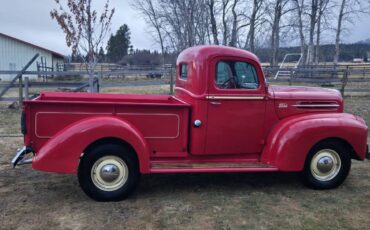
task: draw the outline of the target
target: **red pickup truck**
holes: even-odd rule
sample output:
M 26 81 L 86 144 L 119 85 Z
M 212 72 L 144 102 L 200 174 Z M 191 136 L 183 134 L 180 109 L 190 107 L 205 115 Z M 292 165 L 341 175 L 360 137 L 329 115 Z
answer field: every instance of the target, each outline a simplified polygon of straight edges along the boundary
M 45 92 L 33 100 L 25 101 L 21 122 L 21 126 L 24 137 L 24 147 L 18 151 L 12 161 L 14 167 L 18 164 L 32 163 L 33 169 L 50 172 L 77 174 L 80 185 L 87 195 L 98 201 L 121 200 L 128 196 L 138 183 L 141 174 L 158 173 L 245 172 L 300 171 L 306 184 L 317 189 L 329 189 L 339 186 L 349 173 L 352 159 L 363 160 L 369 157 L 367 146 L 368 128 L 362 118 L 343 112 L 343 101 L 339 91 L 331 89 L 301 87 L 269 86 L 265 79 L 258 58 L 251 53 L 240 49 L 218 46 L 199 46 L 186 49 L 178 56 L 175 95 L 142 95 Z

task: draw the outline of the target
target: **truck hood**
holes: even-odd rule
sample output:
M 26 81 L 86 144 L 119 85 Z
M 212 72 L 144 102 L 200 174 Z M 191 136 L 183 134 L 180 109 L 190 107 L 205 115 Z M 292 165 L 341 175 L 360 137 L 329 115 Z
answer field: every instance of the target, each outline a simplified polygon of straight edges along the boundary
M 343 112 L 343 100 L 341 95 L 339 91 L 334 89 L 321 88 L 315 87 L 301 87 L 279 86 L 270 86 L 269 90 L 272 95 L 274 99 L 274 103 L 277 114 L 280 119 L 285 117 L 290 116 L 297 114 L 308 113 L 339 112 Z
M 338 90 L 325 88 L 313 87 L 301 87 L 293 86 L 295 87 L 285 86 L 271 86 L 274 96 L 275 99 L 296 99 L 294 100 L 301 99 L 314 99 L 337 100 L 342 98 L 340 93 Z

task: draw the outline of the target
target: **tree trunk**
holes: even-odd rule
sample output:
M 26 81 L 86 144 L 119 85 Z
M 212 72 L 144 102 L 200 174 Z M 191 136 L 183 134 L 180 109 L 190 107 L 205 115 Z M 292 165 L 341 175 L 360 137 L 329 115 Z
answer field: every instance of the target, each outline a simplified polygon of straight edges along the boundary
M 214 12 L 214 0 L 210 0 L 208 6 L 209 6 L 210 16 L 211 28 L 213 39 L 214 44 L 219 45 L 218 34 L 217 29 L 217 25 Z
M 319 0 L 312 0 L 311 3 L 310 25 L 309 32 L 309 43 L 307 55 L 306 64 L 310 65 L 313 63 L 314 57 L 314 36 L 316 21 L 317 12 L 318 8 L 317 1 Z
M 300 0 L 294 0 L 294 2 L 296 5 L 298 20 L 299 31 L 300 43 L 300 48 L 302 57 L 301 62 L 302 63 L 304 64 L 305 62 L 306 48 L 306 44 L 303 29 L 303 20 L 302 18 L 304 2 L 303 1 L 305 0 L 301 0 L 301 4 L 299 1 Z
M 95 67 L 94 62 L 94 50 L 92 34 L 93 30 L 91 24 L 92 26 L 91 20 L 92 22 L 91 7 L 91 0 L 88 0 L 87 7 L 86 5 L 87 17 L 87 31 L 88 51 L 88 55 L 87 53 L 88 59 L 88 64 L 87 64 L 89 76 L 89 92 L 94 93 L 92 92 L 96 92 L 94 82 L 94 71 Z
M 228 32 L 226 19 L 226 15 L 227 11 L 226 9 L 228 5 L 229 1 L 230 0 L 223 0 L 222 3 L 222 16 L 223 32 L 223 43 L 221 44 L 226 45 L 227 45 L 227 38 Z
M 237 14 L 235 10 L 236 6 L 238 2 L 238 0 L 234 0 L 234 2 L 232 6 L 233 23 L 232 24 L 231 40 L 230 41 L 229 46 L 235 47 L 236 46 L 237 38 Z
M 253 0 L 253 7 L 251 16 L 250 21 L 250 40 L 249 44 L 250 46 L 250 51 L 253 52 L 255 51 L 255 31 L 256 19 L 258 8 L 258 0 Z
M 280 34 L 280 22 L 282 11 L 282 0 L 276 0 L 276 3 L 274 11 L 274 19 L 272 27 L 271 44 L 271 50 L 272 48 L 271 57 L 271 63 L 270 61 L 271 66 L 277 66 L 278 62 L 277 60 L 278 54 Z
M 320 42 L 321 28 L 321 14 L 319 14 L 317 22 L 316 43 L 315 50 L 315 54 L 314 61 L 316 65 L 319 63 L 320 46 Z M 320 5 L 322 1 L 323 0 L 320 0 Z
M 342 23 L 344 12 L 344 8 L 346 4 L 346 0 L 342 0 L 340 9 L 339 13 L 337 26 L 336 33 L 335 48 L 335 52 L 333 60 L 334 65 L 337 65 L 339 60 L 340 48 L 339 44 L 340 42 L 340 38 L 342 27 Z
M 154 27 L 158 37 L 160 43 L 162 55 L 163 65 L 165 64 L 165 50 L 163 36 L 161 30 L 160 22 L 159 21 L 156 10 L 155 9 L 152 0 L 148 0 L 147 2 L 149 7 L 145 12 Z M 144 8 L 144 6 L 141 7 Z
M 249 47 L 250 37 L 250 31 L 249 31 L 246 38 L 244 46 L 244 48 L 246 51 Z
M 327 7 L 329 0 L 319 0 L 318 5 L 319 3 L 319 7 L 317 21 L 316 40 L 315 59 L 315 64 L 318 64 L 320 60 L 319 61 L 320 55 L 320 43 L 322 27 L 322 17 L 327 10 Z

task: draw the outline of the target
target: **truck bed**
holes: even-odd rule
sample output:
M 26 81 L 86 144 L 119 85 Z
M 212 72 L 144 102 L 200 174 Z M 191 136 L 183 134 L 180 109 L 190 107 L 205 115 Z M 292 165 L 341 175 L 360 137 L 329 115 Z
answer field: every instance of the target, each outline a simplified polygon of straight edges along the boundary
M 29 101 L 25 101 L 25 109 L 27 116 L 26 121 L 28 129 L 31 132 L 26 134 L 25 142 L 32 143 L 33 148 L 36 152 L 50 139 L 59 132 L 64 129 L 85 119 L 96 117 L 107 116 L 118 118 L 128 122 L 139 130 L 148 142 L 152 156 L 185 156 L 187 153 L 188 123 L 190 106 L 172 96 L 166 95 L 143 95 L 121 94 L 106 94 L 43 92 L 39 97 Z

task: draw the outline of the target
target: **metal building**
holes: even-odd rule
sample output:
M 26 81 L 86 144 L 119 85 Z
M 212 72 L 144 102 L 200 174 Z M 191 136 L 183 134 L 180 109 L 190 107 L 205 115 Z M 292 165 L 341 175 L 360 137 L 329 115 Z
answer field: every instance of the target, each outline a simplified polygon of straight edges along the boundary
M 6 70 L 17 71 L 22 69 L 31 59 L 38 52 L 40 55 L 36 61 L 26 70 L 29 71 L 37 71 L 37 62 L 41 64 L 41 59 L 51 69 L 56 69 L 57 63 L 62 64 L 64 61 L 64 56 L 61 54 L 56 52 L 22 40 L 16 38 L 2 33 L 0 33 L 0 70 Z M 4 74 L 0 75 L 0 79 L 3 81 L 11 80 L 15 75 Z M 33 75 L 29 78 L 36 78 L 36 75 Z

